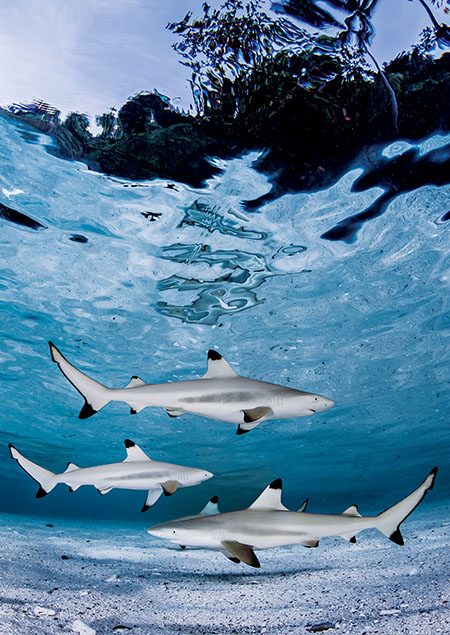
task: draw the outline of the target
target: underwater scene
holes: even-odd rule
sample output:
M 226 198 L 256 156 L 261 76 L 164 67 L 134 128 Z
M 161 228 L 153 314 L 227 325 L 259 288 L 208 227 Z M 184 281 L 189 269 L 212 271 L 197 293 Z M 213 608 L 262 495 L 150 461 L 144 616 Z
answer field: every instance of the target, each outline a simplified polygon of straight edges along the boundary
M 0 635 L 105 634 L 283 634 L 331 633 L 428 635 L 450 633 L 450 421 L 449 416 L 450 36 L 448 3 L 438 0 L 316 0 L 181 2 L 68 3 L 19 0 L 15 8 L 5 5 L 3 87 L 0 91 L 1 377 Z

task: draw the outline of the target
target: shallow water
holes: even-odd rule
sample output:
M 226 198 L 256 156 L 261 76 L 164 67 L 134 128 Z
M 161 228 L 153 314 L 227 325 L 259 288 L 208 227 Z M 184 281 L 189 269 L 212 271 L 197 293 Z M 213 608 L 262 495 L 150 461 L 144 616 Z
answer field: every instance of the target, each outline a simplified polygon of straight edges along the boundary
M 0 465 L 3 491 L 1 511 L 86 518 L 129 518 L 144 527 L 155 520 L 198 511 L 212 494 L 219 494 L 224 510 L 248 504 L 274 477 L 283 477 L 285 503 L 294 506 L 310 495 L 311 510 L 336 512 L 356 501 L 363 512 L 377 512 L 415 487 L 435 464 L 442 468 L 432 498 L 445 499 L 449 493 L 448 359 L 444 338 L 448 323 L 448 245 L 450 186 L 424 186 L 393 198 L 383 215 L 363 223 L 353 242 L 329 241 L 322 237 L 331 227 L 369 207 L 382 193 L 381 187 L 355 193 L 351 188 L 363 169 L 357 165 L 325 191 L 285 195 L 253 212 L 245 211 L 241 203 L 268 193 L 271 184 L 251 167 L 258 154 L 218 163 L 223 172 L 198 190 L 164 181 L 132 182 L 89 171 L 85 165 L 52 156 L 50 138 L 0 117 L 0 202 L 41 224 L 33 227 L 10 214 L 2 214 L 0 390 L 2 406 Z M 337 406 L 327 413 L 290 421 L 265 422 L 245 437 L 236 437 L 234 426 L 189 415 L 171 420 L 163 410 L 149 409 L 132 418 L 124 404 L 110 405 L 89 421 L 77 420 L 81 399 L 50 361 L 47 340 L 51 338 L 72 361 L 104 384 L 124 387 L 134 373 L 151 383 L 203 375 L 208 348 L 216 348 L 241 374 L 331 396 Z M 144 493 L 115 491 L 100 499 L 92 487 L 70 494 L 61 486 L 43 500 L 35 500 L 35 483 L 9 458 L 8 443 L 51 470 L 63 470 L 68 460 L 83 465 L 121 460 L 126 436 L 136 440 L 153 458 L 203 467 L 214 472 L 217 478 L 161 501 L 144 517 L 140 513 Z M 421 154 L 446 144 L 450 138 L 437 135 L 417 144 Z M 380 150 L 387 157 L 406 151 L 410 145 L 397 143 Z

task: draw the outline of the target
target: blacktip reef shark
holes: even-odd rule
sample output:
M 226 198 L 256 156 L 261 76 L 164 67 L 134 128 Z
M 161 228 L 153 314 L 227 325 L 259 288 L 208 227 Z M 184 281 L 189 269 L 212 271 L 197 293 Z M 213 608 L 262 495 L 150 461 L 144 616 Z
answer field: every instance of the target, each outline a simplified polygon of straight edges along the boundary
M 361 516 L 356 505 L 352 505 L 341 514 L 332 515 L 291 512 L 284 507 L 281 502 L 282 479 L 277 479 L 270 484 L 248 509 L 232 512 L 218 513 L 210 502 L 201 514 L 163 523 L 147 529 L 151 535 L 168 540 L 183 547 L 193 546 L 222 551 L 226 557 L 236 563 L 243 562 L 253 567 L 260 568 L 260 563 L 253 549 L 264 549 L 293 544 L 298 544 L 311 548 L 318 546 L 320 539 L 331 536 L 339 536 L 352 542 L 356 542 L 356 534 L 365 529 L 376 528 L 396 544 L 401 545 L 405 544 L 399 527 L 418 505 L 433 486 L 437 471 L 435 467 L 418 488 L 399 502 L 376 516 Z
M 334 402 L 326 397 L 270 383 L 246 378 L 238 375 L 218 352 L 214 350 L 208 351 L 208 365 L 206 374 L 199 379 L 158 384 L 145 384 L 138 376 L 133 376 L 127 387 L 120 389 L 111 389 L 89 377 L 73 366 L 61 353 L 51 341 L 49 343 L 52 360 L 57 363 L 62 373 L 84 398 L 85 402 L 79 414 L 79 419 L 85 419 L 93 415 L 112 401 L 124 401 L 131 407 L 131 414 L 135 414 L 149 406 L 163 407 L 172 418 L 187 413 L 191 413 L 226 422 L 238 424 L 237 434 L 247 433 L 265 420 L 295 418 L 325 411 L 334 406 Z
M 70 491 L 74 491 L 84 485 L 92 485 L 97 488 L 100 494 L 105 495 L 113 489 L 142 490 L 148 491 L 147 499 L 141 511 L 146 511 L 158 500 L 162 493 L 169 497 L 180 487 L 187 487 L 196 485 L 213 477 L 212 473 L 201 469 L 161 462 L 152 460 L 140 447 L 127 438 L 124 442 L 127 456 L 122 462 L 83 468 L 72 463 L 68 464 L 66 471 L 56 474 L 34 463 L 22 455 L 13 445 L 9 445 L 11 455 L 19 464 L 39 485 L 36 497 L 41 498 L 47 495 L 56 485 L 61 483 L 69 486 Z

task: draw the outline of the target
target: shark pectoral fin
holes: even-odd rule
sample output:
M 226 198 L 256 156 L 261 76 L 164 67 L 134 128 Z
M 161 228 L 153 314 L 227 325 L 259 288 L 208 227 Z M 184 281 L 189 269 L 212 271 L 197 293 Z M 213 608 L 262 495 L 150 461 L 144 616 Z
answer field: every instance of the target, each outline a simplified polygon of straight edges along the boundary
M 246 433 L 252 430 L 260 424 L 263 418 L 267 415 L 273 414 L 273 412 L 270 408 L 266 407 L 257 407 L 257 408 L 246 410 L 242 410 L 243 416 L 243 423 L 239 424 L 236 433 L 237 435 L 241 435 Z
M 204 374 L 203 379 L 228 378 L 239 376 L 232 368 L 228 363 L 222 356 L 221 354 L 214 350 L 208 350 L 208 365 L 207 372 Z
M 101 487 L 97 487 L 98 492 L 103 496 L 110 492 L 113 488 L 111 487 L 107 487 L 103 488 Z
M 225 551 L 223 551 L 224 554 L 226 558 L 227 558 L 234 563 L 238 564 L 242 561 L 240 559 L 234 556 L 233 556 Z
M 255 425 L 251 425 L 250 427 L 245 426 L 242 424 L 239 425 L 236 430 L 236 435 L 241 435 L 245 434 L 249 432 L 255 427 L 259 424 L 257 422 Z
M 258 422 L 264 417 L 273 414 L 272 408 L 264 406 L 260 406 L 252 409 L 241 410 L 244 416 L 244 424 L 252 424 Z
M 178 487 L 179 483 L 176 481 L 168 481 L 160 484 L 163 490 L 163 491 L 166 496 L 170 496 L 175 493 Z
M 178 409 L 165 409 L 166 413 L 171 417 L 178 417 L 186 413 L 182 410 Z
M 162 494 L 163 492 L 162 488 L 157 487 L 159 488 L 157 489 L 153 489 L 148 491 L 148 495 L 146 500 L 141 510 L 143 512 L 147 511 L 151 507 L 153 506 Z
M 307 508 L 309 502 L 309 498 L 306 498 L 302 504 L 297 511 L 299 513 L 305 512 Z
M 126 439 L 124 442 L 126 450 L 127 455 L 123 462 L 150 462 L 152 459 L 135 443 L 131 439 Z
M 254 552 L 252 547 L 241 543 L 236 541 L 223 541 L 222 544 L 225 549 L 232 557 L 237 559 L 251 566 L 256 568 L 260 568 L 260 563 Z
M 315 539 L 306 539 L 301 542 L 301 543 L 304 547 L 311 548 L 317 548 L 319 545 L 319 540 Z

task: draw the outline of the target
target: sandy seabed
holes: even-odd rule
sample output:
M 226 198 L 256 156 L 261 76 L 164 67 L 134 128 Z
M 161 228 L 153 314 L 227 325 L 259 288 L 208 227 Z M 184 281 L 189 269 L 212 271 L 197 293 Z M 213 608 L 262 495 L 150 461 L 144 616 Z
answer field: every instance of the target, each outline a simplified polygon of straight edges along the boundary
M 305 634 L 313 632 L 344 633 L 355 635 L 386 634 L 437 635 L 450 633 L 450 517 L 448 508 L 434 506 L 425 513 L 416 512 L 402 527 L 406 545 L 399 548 L 374 531 L 360 535 L 356 545 L 337 539 L 323 540 L 318 549 L 305 549 L 301 545 L 258 552 L 262 567 L 258 570 L 229 562 L 222 554 L 200 550 L 180 550 L 151 538 L 144 529 L 152 523 L 149 517 L 143 519 L 142 526 L 110 526 L 106 523 L 86 524 L 57 520 L 16 516 L 0 516 L 0 635 L 48 635 L 63 633 L 95 634 L 128 633 L 135 635 L 168 634 Z

